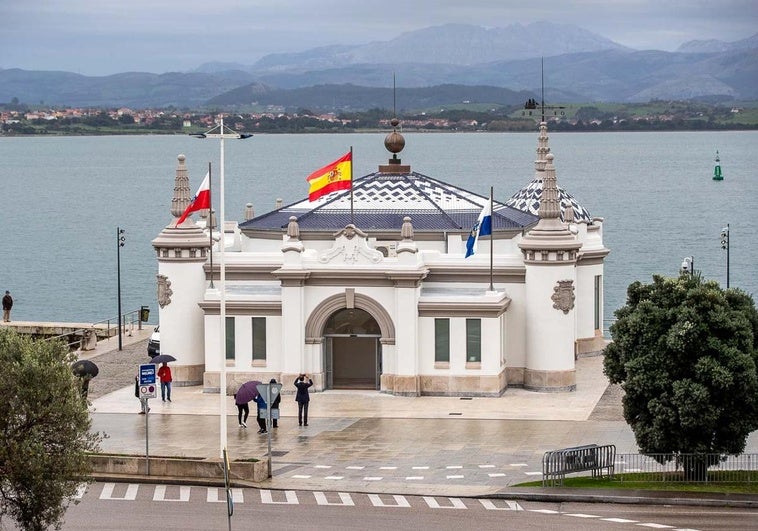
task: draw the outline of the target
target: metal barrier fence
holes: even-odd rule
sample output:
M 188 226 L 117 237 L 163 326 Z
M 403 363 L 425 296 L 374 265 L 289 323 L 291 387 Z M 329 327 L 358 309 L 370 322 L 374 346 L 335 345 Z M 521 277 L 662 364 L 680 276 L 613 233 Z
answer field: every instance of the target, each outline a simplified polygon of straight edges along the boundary
M 751 482 L 756 480 L 758 469 L 758 454 L 747 454 L 722 456 L 718 454 L 618 454 L 616 461 L 616 471 L 620 475 L 619 480 L 624 481 L 623 474 L 635 473 L 635 480 L 653 482 Z
M 579 472 L 592 471 L 592 477 L 613 477 L 614 473 L 616 450 L 615 445 L 601 445 L 592 444 L 546 452 L 543 457 L 543 477 L 542 482 L 543 486 L 553 486 L 557 484 L 562 485 L 566 475 Z

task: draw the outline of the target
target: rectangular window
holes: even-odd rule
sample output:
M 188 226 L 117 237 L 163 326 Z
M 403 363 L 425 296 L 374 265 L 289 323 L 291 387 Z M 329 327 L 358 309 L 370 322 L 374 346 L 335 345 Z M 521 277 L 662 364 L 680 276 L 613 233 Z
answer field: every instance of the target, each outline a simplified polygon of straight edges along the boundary
M 481 362 L 481 319 L 466 319 L 466 362 Z
M 594 278 L 594 330 L 600 330 L 602 326 L 602 318 L 601 314 L 602 300 L 602 276 L 597 274 Z
M 435 318 L 435 362 L 449 362 L 450 354 L 450 320 L 447 318 Z
M 253 361 L 266 361 L 266 317 L 252 317 L 252 357 Z
M 227 360 L 235 360 L 235 317 L 226 317 L 226 356 L 225 356 Z

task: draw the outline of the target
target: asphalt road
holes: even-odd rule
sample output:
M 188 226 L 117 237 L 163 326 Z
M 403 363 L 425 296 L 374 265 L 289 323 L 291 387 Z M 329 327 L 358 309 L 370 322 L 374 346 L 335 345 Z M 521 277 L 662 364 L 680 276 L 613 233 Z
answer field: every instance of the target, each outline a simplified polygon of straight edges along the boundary
M 558 527 L 563 531 L 640 529 L 713 530 L 757 529 L 758 511 L 715 507 L 629 505 L 624 504 L 546 503 L 470 498 L 405 496 L 353 493 L 247 489 L 232 489 L 235 500 L 231 529 L 322 530 L 359 529 L 368 530 L 433 529 L 437 530 L 484 529 L 542 530 Z M 81 494 L 80 504 L 69 507 L 63 530 L 228 530 L 224 490 L 213 487 L 162 485 L 94 483 Z

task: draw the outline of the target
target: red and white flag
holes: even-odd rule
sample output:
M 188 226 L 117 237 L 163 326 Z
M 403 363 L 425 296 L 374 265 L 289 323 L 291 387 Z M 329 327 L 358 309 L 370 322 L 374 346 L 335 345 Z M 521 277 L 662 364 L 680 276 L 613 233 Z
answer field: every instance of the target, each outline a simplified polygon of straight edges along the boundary
M 196 211 L 204 209 L 209 209 L 211 204 L 210 188 L 209 179 L 211 174 L 207 173 L 198 190 L 195 196 L 194 196 L 182 215 L 178 220 L 175 226 L 177 226 L 185 221 L 189 214 Z

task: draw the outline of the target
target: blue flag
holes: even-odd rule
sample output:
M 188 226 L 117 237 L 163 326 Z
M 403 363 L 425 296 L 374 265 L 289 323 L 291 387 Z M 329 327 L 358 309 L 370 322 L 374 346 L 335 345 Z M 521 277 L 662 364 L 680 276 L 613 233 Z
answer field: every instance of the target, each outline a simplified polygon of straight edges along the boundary
M 474 254 L 475 254 L 479 237 L 489 235 L 491 236 L 492 232 L 491 202 L 489 200 L 485 205 L 471 231 L 466 244 L 466 258 Z

